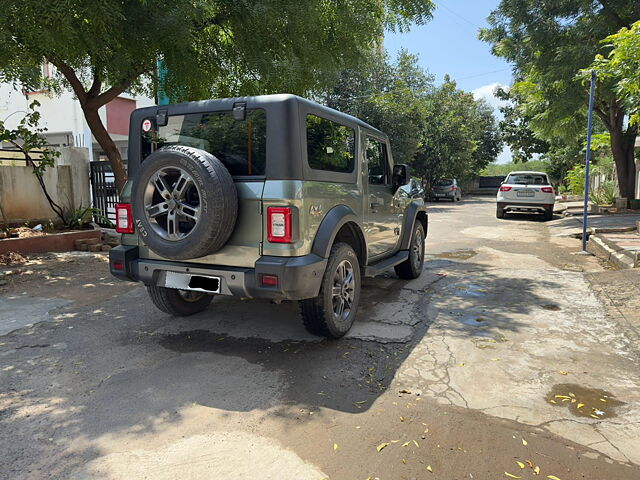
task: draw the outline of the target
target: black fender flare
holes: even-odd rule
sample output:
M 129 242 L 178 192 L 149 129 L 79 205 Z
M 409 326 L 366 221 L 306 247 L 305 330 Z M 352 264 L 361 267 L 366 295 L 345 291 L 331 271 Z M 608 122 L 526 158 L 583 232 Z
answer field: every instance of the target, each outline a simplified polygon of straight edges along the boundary
M 423 226 L 425 230 L 425 237 L 426 239 L 428 228 L 428 216 L 426 207 L 422 201 L 413 200 L 406 208 L 403 224 L 403 232 L 400 244 L 400 250 L 408 250 L 410 245 L 411 237 L 415 224 L 416 219 L 421 218 L 418 220 L 423 222 Z
M 361 243 L 361 266 L 364 267 L 367 263 L 367 248 L 362 225 L 360 220 L 350 207 L 343 205 L 339 205 L 332 208 L 324 217 L 316 233 L 312 248 L 312 253 L 324 258 L 328 258 L 337 233 L 347 223 L 352 222 L 357 226 L 356 233 Z

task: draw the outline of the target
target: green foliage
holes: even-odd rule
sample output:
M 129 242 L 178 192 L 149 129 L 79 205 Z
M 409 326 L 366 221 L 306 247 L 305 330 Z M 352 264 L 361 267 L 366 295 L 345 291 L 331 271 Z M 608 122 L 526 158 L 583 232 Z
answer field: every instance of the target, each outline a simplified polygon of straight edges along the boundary
M 609 36 L 601 42 L 607 47 L 611 49 L 607 55 L 598 54 L 589 68 L 582 71 L 583 78 L 589 78 L 591 69 L 595 70 L 600 83 L 605 82 L 612 87 L 619 99 L 624 102 L 631 116 L 630 121 L 636 124 L 640 124 L 640 21 L 636 21 L 630 28 L 623 27 L 618 33 Z
M 157 63 L 161 59 L 168 73 L 160 87 L 174 100 L 189 100 L 223 96 L 281 91 L 302 92 L 331 80 L 335 71 L 357 61 L 383 34 L 385 27 L 398 30 L 407 29 L 412 22 L 423 24 L 430 20 L 433 7 L 431 0 L 345 0 L 340 2 L 279 0 L 241 1 L 204 0 L 196 2 L 189 0 L 71 0 L 48 2 L 36 0 L 4 0 L 0 23 L 0 69 L 2 78 L 37 88 L 44 82 L 38 73 L 43 57 L 57 65 L 70 67 L 87 88 L 98 78 L 103 85 L 116 86 L 127 84 L 127 88 L 154 94 L 158 86 Z M 62 89 L 69 80 L 59 75 L 50 80 L 51 85 Z
M 493 163 L 485 167 L 480 173 L 480 175 L 487 176 L 505 176 L 512 171 L 522 170 L 539 171 L 545 172 L 551 175 L 551 171 L 553 168 L 549 161 L 545 160 L 532 160 L 525 162 L 517 162 L 513 161 L 505 164 L 497 164 Z
M 590 191 L 590 200 L 598 205 L 610 205 L 614 203 L 617 193 L 615 184 L 612 180 L 608 180 L 594 190 Z
M 391 62 L 386 55 L 372 54 L 367 57 L 365 68 L 354 68 L 343 71 L 336 87 L 317 96 L 329 106 L 356 116 L 388 134 L 390 138 L 395 162 L 411 164 L 413 173 L 424 181 L 444 177 L 466 178 L 475 174 L 496 158 L 502 144 L 493 111 L 485 102 L 474 100 L 472 95 L 457 88 L 455 83 L 447 78 L 443 85 L 434 87 L 433 77 L 419 67 L 417 57 L 402 50 L 395 61 Z
M 78 229 L 82 228 L 93 220 L 94 217 L 98 218 L 111 228 L 116 227 L 108 219 L 101 214 L 100 210 L 90 207 L 83 207 L 81 206 L 75 209 L 64 209 L 65 213 L 64 218 L 65 216 L 64 224 L 66 228 L 73 229 Z

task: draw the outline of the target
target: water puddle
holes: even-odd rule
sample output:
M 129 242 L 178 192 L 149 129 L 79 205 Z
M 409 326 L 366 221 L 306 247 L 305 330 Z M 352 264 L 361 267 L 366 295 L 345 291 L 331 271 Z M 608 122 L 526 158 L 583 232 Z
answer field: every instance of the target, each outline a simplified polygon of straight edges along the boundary
M 481 287 L 477 285 L 471 284 L 454 284 L 449 287 L 449 289 L 454 295 L 474 297 L 481 297 L 486 295 L 485 291 Z
M 459 249 L 461 250 L 456 250 L 452 252 L 445 252 L 438 254 L 431 255 L 437 258 L 449 259 L 458 260 L 466 260 L 473 257 L 473 256 L 477 255 L 477 252 L 471 249 Z
M 624 403 L 616 399 L 614 394 L 605 390 L 588 388 L 575 384 L 556 384 L 546 396 L 546 400 L 553 405 L 559 407 L 567 407 L 574 416 L 601 419 L 616 417 L 615 409 L 620 406 L 624 405 Z

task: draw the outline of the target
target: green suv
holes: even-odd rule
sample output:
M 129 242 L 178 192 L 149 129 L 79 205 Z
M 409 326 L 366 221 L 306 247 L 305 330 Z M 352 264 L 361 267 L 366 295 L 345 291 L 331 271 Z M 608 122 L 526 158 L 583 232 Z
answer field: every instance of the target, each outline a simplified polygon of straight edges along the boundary
M 354 321 L 358 307 L 362 277 L 379 274 L 393 267 L 400 278 L 413 279 L 422 273 L 428 219 L 423 199 L 412 199 L 402 187 L 410 181 L 407 165 L 394 164 L 387 135 L 353 117 L 293 95 L 267 95 L 149 107 L 136 110 L 131 115 L 128 156 L 129 178 L 116 208 L 118 232 L 122 233 L 122 245 L 110 250 L 110 270 L 117 278 L 144 283 L 154 304 L 169 315 L 190 315 L 206 309 L 215 294 L 299 301 L 301 316 L 308 331 L 337 339 L 347 333 Z

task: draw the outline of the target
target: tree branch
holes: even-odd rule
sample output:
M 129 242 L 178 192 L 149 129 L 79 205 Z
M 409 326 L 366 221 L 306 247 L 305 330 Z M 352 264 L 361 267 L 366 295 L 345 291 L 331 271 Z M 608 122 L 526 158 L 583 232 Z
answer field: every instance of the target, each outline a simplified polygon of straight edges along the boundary
M 133 73 L 131 77 L 122 81 L 118 86 L 113 86 L 102 93 L 92 98 L 89 98 L 89 102 L 94 106 L 98 108 L 108 103 L 119 96 L 122 93 L 129 88 L 136 79 L 148 71 L 146 68 Z
M 630 29 L 630 23 L 626 22 L 619 16 L 617 12 L 615 12 L 609 4 L 608 0 L 597 0 L 602 5 L 604 13 L 608 16 L 615 22 L 619 29 L 625 27 Z
M 93 97 L 97 96 L 100 92 L 100 91 L 102 84 L 97 70 L 94 66 L 93 73 L 93 82 L 89 90 L 88 91 L 88 95 L 89 97 Z
M 53 56 L 48 56 L 47 58 L 65 77 L 72 87 L 81 104 L 85 103 L 87 99 L 87 93 L 84 88 L 81 82 L 78 78 L 74 70 L 67 64 L 63 61 L 58 59 Z

